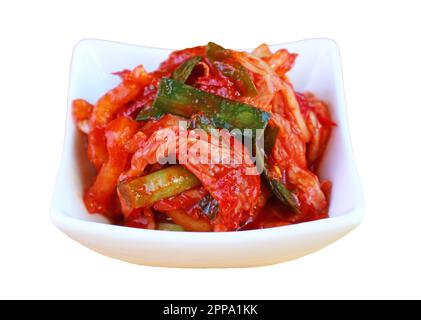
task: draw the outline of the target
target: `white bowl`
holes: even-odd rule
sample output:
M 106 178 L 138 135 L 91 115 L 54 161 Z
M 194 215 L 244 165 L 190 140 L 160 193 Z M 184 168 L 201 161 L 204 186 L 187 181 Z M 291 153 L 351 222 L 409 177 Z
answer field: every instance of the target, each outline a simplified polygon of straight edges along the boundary
M 246 267 L 267 265 L 294 259 L 316 251 L 334 242 L 355 228 L 362 220 L 364 213 L 364 203 L 362 191 L 353 156 L 346 115 L 339 51 L 334 41 L 326 39 L 313 39 L 291 43 L 271 46 L 272 49 L 286 48 L 299 54 L 296 64 L 289 76 L 298 91 L 312 91 L 319 97 L 329 102 L 334 120 L 338 125 L 334 130 L 321 170 L 321 176 L 334 182 L 328 219 L 269 229 L 237 232 L 217 233 L 195 233 L 145 230 L 112 225 L 104 218 L 99 215 L 91 215 L 87 213 L 82 200 L 83 191 L 88 182 L 85 177 L 90 169 L 80 135 L 76 130 L 72 120 L 70 107 L 72 99 L 83 98 L 93 103 L 103 94 L 118 83 L 119 79 L 110 73 L 127 68 L 132 68 L 141 63 L 149 70 L 154 70 L 166 57 L 171 50 L 144 47 L 99 40 L 83 40 L 76 45 L 73 52 L 69 93 L 66 132 L 62 161 L 56 185 L 51 208 L 51 217 L 56 226 L 70 237 L 87 247 L 110 257 L 145 265 L 177 267 Z

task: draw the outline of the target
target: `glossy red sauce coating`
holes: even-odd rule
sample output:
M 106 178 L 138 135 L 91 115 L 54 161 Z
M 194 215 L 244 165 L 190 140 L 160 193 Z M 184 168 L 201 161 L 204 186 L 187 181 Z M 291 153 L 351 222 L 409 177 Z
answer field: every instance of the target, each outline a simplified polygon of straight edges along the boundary
M 168 141 L 162 142 L 158 137 L 172 135 L 176 136 L 177 158 L 183 158 L 187 161 L 181 164 L 183 165 L 200 180 L 208 192 L 219 202 L 219 213 L 214 222 L 215 231 L 225 231 L 237 229 L 255 214 L 254 208 L 260 193 L 260 179 L 259 175 L 246 174 L 248 170 L 257 170 L 249 158 L 248 152 L 240 148 L 229 148 L 226 145 L 223 150 L 219 150 L 221 144 L 214 144 L 209 138 L 209 141 L 198 139 L 201 137 L 192 135 L 186 140 L 181 139 L 182 135 L 179 127 L 167 127 L 167 128 L 156 131 L 146 140 L 140 145 L 138 151 L 132 156 L 131 167 L 121 178 L 123 181 L 143 174 L 148 165 L 156 163 L 156 154 Z M 184 154 L 193 147 L 197 147 L 199 144 L 211 148 L 215 154 L 219 151 L 231 154 L 232 163 L 225 164 L 221 163 L 199 163 L 193 154 Z M 235 166 L 231 164 L 237 159 L 239 164 Z M 185 134 L 191 133 L 191 131 L 186 130 Z M 241 143 L 234 139 L 233 142 Z M 243 161 L 238 157 L 244 157 Z M 240 154 L 240 150 L 245 151 Z
M 244 89 L 239 82 L 222 74 L 215 64 L 206 57 L 206 46 L 201 46 L 175 51 L 154 71 L 148 72 L 140 65 L 132 70 L 125 70 L 114 73 L 122 79 L 120 84 L 105 94 L 93 105 L 82 99 L 73 100 L 72 113 L 79 130 L 87 134 L 89 159 L 98 171 L 94 184 L 87 189 L 83 200 L 89 212 L 102 214 L 125 226 L 140 228 L 156 229 L 158 221 L 176 221 L 187 230 L 194 230 L 196 219 L 198 231 L 227 231 L 256 229 L 274 227 L 320 219 L 327 218 L 329 196 L 332 186 L 329 181 L 319 181 L 317 170 L 328 143 L 332 128 L 336 125 L 331 119 L 327 105 L 312 94 L 295 92 L 286 74 L 293 67 L 297 55 L 282 49 L 272 54 L 267 46 L 262 45 L 251 54 L 233 51 L 229 63 L 241 63 L 256 86 L 258 93 L 256 97 L 244 96 Z M 201 90 L 230 99 L 247 103 L 271 113 L 270 124 L 280 128 L 268 161 L 278 166 L 279 177 L 298 200 L 300 209 L 298 214 L 290 212 L 272 195 L 260 177 L 244 174 L 247 166 L 197 165 L 188 163 L 184 166 L 202 182 L 202 186 L 182 193 L 176 196 L 161 200 L 146 208 L 132 208 L 119 198 L 116 189 L 125 179 L 147 174 L 163 168 L 153 160 L 159 143 L 154 140 L 156 133 L 174 128 L 182 118 L 167 114 L 160 119 L 139 122 L 135 119 L 140 110 L 151 108 L 157 94 L 158 85 L 162 77 L 171 77 L 174 71 L 187 60 L 198 55 L 203 59 L 195 67 L 185 83 Z M 212 218 L 204 214 L 198 203 L 210 194 L 219 204 L 219 213 Z
M 105 137 L 107 150 L 109 155 L 106 161 L 102 166 L 94 183 L 87 191 L 84 198 L 85 204 L 89 212 L 94 213 L 101 213 L 111 218 L 118 216 L 118 206 L 116 202 L 115 192 L 119 177 L 126 168 L 130 159 L 130 154 L 124 147 L 127 142 L 133 137 L 140 127 L 140 123 L 125 117 L 119 117 L 109 123 L 105 129 Z

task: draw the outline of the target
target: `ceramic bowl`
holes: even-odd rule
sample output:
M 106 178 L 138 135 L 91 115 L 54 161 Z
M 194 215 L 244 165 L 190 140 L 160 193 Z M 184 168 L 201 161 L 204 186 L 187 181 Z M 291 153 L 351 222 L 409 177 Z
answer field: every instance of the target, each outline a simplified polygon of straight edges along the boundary
M 273 264 L 301 257 L 318 250 L 334 242 L 348 233 L 360 223 L 364 214 L 364 203 L 362 191 L 353 155 L 347 120 L 339 51 L 335 42 L 328 39 L 313 39 L 271 46 L 272 51 L 283 47 L 299 54 L 296 64 L 289 76 L 297 91 L 311 91 L 330 104 L 333 119 L 338 125 L 334 130 L 320 172 L 321 178 L 332 180 L 333 186 L 328 219 L 275 228 L 237 232 L 215 233 L 198 233 L 144 230 L 113 225 L 99 215 L 88 214 L 82 200 L 82 195 L 91 175 L 82 140 L 72 121 L 70 107 L 72 99 L 81 98 L 93 102 L 119 82 L 118 77 L 112 75 L 113 72 L 143 64 L 147 70 L 154 70 L 169 54 L 170 50 L 131 45 L 99 40 L 82 40 L 75 46 L 72 60 L 64 150 L 51 207 L 51 217 L 56 226 L 74 240 L 95 251 L 110 257 L 142 265 L 174 267 L 247 267 Z

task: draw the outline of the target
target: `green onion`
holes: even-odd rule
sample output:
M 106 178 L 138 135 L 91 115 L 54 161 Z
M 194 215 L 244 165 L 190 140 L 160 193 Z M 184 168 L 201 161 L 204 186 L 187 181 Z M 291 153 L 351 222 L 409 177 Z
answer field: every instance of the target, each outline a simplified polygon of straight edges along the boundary
M 157 224 L 157 228 L 158 230 L 169 231 L 185 231 L 184 228 L 176 224 L 172 223 L 159 223 Z
M 252 97 L 256 96 L 258 92 L 247 70 L 237 61 L 232 57 L 231 51 L 224 48 L 212 42 L 209 42 L 206 49 L 206 55 L 209 61 L 214 65 L 217 70 L 234 82 L 238 89 L 242 95 Z
M 297 199 L 291 191 L 287 189 L 286 185 L 282 181 L 280 175 L 280 171 L 278 167 L 269 163 L 267 159 L 266 153 L 260 150 L 256 150 L 256 160 L 259 165 L 263 166 L 263 175 L 264 179 L 272 192 L 281 203 L 287 208 L 294 213 L 299 213 L 299 204 Z
M 268 126 L 265 131 L 264 138 L 265 136 L 264 146 L 264 150 L 256 150 L 256 159 L 257 165 L 263 166 L 263 175 L 264 179 L 272 192 L 281 203 L 288 209 L 294 213 L 299 213 L 299 204 L 297 199 L 294 194 L 290 191 L 282 181 L 281 173 L 279 168 L 275 165 L 269 163 L 267 159 L 267 155 L 271 153 L 274 146 L 279 129 L 275 126 Z
M 151 206 L 151 205 L 160 200 L 168 198 L 195 187 L 201 184 L 197 177 L 180 165 L 175 165 L 152 173 L 148 175 L 136 178 L 119 184 L 118 191 L 121 196 L 131 208 L 138 208 Z
M 266 128 L 264 134 L 264 148 L 265 154 L 269 154 L 271 153 L 276 142 L 276 138 L 277 138 L 279 132 L 279 128 L 276 126 L 269 124 Z
M 174 72 L 172 78 L 175 80 L 185 83 L 191 74 L 195 66 L 201 61 L 201 56 L 197 56 L 190 59 L 189 59 L 179 66 Z
M 288 190 L 284 183 L 279 179 L 273 178 L 270 177 L 266 168 L 268 167 L 266 167 L 264 171 L 264 176 L 270 188 L 273 193 L 285 206 L 287 208 L 293 212 L 294 213 L 298 213 L 299 211 L 299 206 L 297 198 L 296 198 L 292 192 Z
M 250 128 L 255 136 L 255 129 L 264 129 L 269 121 L 270 114 L 247 104 L 228 99 L 206 92 L 172 79 L 166 78 L 162 78 L 160 82 L 157 96 L 152 107 L 146 111 L 142 111 L 137 115 L 137 120 L 146 120 L 152 118 L 159 118 L 163 115 L 169 113 L 188 118 L 195 114 L 202 114 L 209 118 L 213 125 L 218 128 L 224 128 L 229 130 L 236 129 L 244 130 Z

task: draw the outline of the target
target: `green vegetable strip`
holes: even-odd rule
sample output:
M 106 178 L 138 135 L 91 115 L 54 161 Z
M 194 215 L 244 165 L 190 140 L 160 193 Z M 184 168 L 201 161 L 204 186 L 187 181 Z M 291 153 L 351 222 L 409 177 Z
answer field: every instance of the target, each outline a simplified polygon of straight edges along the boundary
M 256 96 L 258 92 L 249 74 L 245 68 L 237 61 L 232 57 L 231 51 L 224 48 L 214 43 L 209 42 L 206 49 L 206 55 L 208 59 L 222 74 L 230 79 L 235 83 L 241 94 L 252 97 Z
M 293 193 L 286 188 L 285 184 L 281 180 L 281 178 L 276 178 L 275 175 L 276 170 L 274 165 L 271 165 L 267 160 L 267 155 L 271 153 L 276 137 L 279 129 L 275 127 L 270 127 L 268 126 L 265 131 L 265 150 L 256 150 L 256 161 L 258 165 L 263 166 L 263 176 L 269 187 L 272 192 L 281 203 L 287 208 L 294 213 L 299 213 L 299 205 L 297 200 Z M 266 139 L 270 139 L 272 141 L 267 142 Z
M 208 59 L 212 62 L 219 61 L 224 61 L 230 59 L 232 56 L 229 50 L 228 50 L 217 44 L 213 42 L 209 42 L 207 45 L 206 50 L 206 55 Z
M 276 139 L 279 132 L 279 128 L 277 126 L 269 124 L 266 128 L 264 134 L 264 148 L 265 154 L 270 154 L 276 142 Z
M 265 169 L 264 172 L 264 176 L 271 190 L 276 197 L 290 210 L 294 213 L 298 213 L 299 211 L 299 206 L 298 202 L 296 198 L 291 191 L 288 190 L 284 184 L 280 180 L 272 178 L 271 179 L 269 175 L 267 169 Z
M 195 66 L 201 61 L 201 57 L 197 56 L 186 61 L 175 70 L 172 77 L 175 80 L 185 83 L 191 74 Z
M 288 190 L 284 183 L 281 181 L 281 177 L 277 178 L 274 176 L 277 171 L 275 165 L 271 165 L 267 160 L 267 155 L 271 154 L 276 141 L 277 136 L 279 132 L 279 128 L 274 125 L 268 125 L 265 131 L 264 136 L 264 152 L 261 151 L 257 153 L 258 157 L 257 156 L 258 161 L 262 161 L 264 168 L 263 175 L 269 186 L 274 195 L 290 210 L 295 213 L 299 213 L 299 205 L 297 199 L 292 192 Z M 270 170 L 272 174 L 268 174 Z
M 185 231 L 184 228 L 176 224 L 170 223 L 159 223 L 157 224 L 157 228 L 158 230 L 171 231 Z
M 201 129 L 207 132 L 207 133 L 211 133 L 211 130 L 216 128 L 215 126 L 209 118 L 201 114 L 198 115 L 193 117 L 189 123 L 189 127 L 188 128 L 192 130 L 195 129 Z
M 203 114 L 209 118 L 216 127 L 230 130 L 235 129 L 252 129 L 255 135 L 255 129 L 264 129 L 270 117 L 270 114 L 254 107 L 243 103 L 231 100 L 215 95 L 206 92 L 172 79 L 166 78 L 162 78 L 160 82 L 158 94 L 151 109 L 139 113 L 136 120 L 146 120 L 150 118 L 158 118 L 165 114 L 170 113 L 188 118 L 195 114 Z
M 195 176 L 182 166 L 178 165 L 175 165 L 168 168 L 157 171 L 145 176 L 140 177 L 129 181 L 121 183 L 118 187 L 118 192 L 130 207 L 134 208 L 147 207 L 160 200 L 179 194 L 184 191 L 200 185 L 200 181 Z

